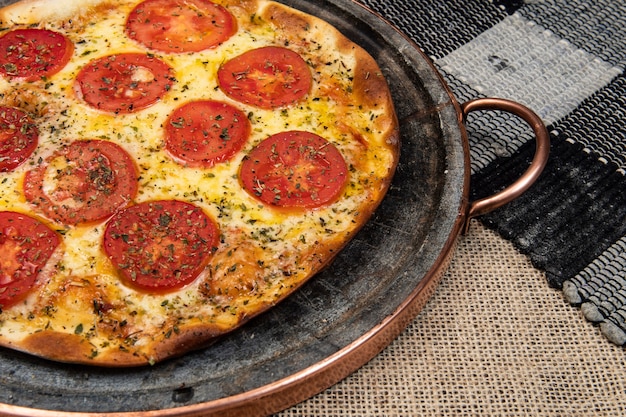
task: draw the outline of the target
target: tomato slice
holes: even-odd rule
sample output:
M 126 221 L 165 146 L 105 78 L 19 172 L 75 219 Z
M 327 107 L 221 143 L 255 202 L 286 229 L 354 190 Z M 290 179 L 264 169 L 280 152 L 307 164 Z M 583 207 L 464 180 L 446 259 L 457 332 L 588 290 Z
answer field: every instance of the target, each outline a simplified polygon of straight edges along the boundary
M 331 203 L 337 199 L 343 190 L 348 178 L 348 172 L 346 162 L 337 148 L 325 139 L 310 132 L 298 131 L 287 131 L 270 136 L 253 149 L 244 160 L 240 169 L 240 178 L 243 188 L 249 193 L 265 203 L 280 207 L 301 208 L 315 208 Z
M 107 56 L 92 61 L 81 70 L 76 79 L 75 86 L 75 94 L 91 106 L 97 109 L 110 112 L 126 114 L 135 112 L 146 108 L 152 105 L 162 98 L 170 89 L 174 82 L 173 69 L 168 65 L 154 56 L 136 53 L 126 53 Z
M 44 29 L 29 28 L 31 29 L 19 29 L 8 32 L 0 38 L 0 74 L 13 78 L 21 78 L 27 81 L 34 81 L 44 77 L 48 77 L 60 71 L 71 59 L 74 49 L 72 42 L 62 34 Z
M 36 209 L 49 218 L 58 222 L 71 225 L 96 221 L 107 217 L 133 199 L 137 192 L 137 171 L 133 160 L 124 149 L 114 143 L 101 140 L 74 141 L 68 146 L 59 150 L 45 160 L 43 164 L 27 172 L 24 179 L 24 193 L 26 198 Z
M 38 276 L 42 268 L 48 261 L 60 242 L 58 234 L 39 221 L 24 214 L 3 210 L 0 214 L 0 252 L 2 256 L 0 260 L 0 308 L 7 308 L 22 300 L 35 285 Z
M 221 89 L 229 96 L 238 101 L 266 109 L 281 107 L 297 102 L 309 93 L 312 83 L 312 77 L 310 69 L 302 57 L 294 51 L 281 47 L 269 46 L 248 51 L 230 60 L 221 66 L 218 71 L 218 82 Z
M 10 107 L 0 106 L 0 172 L 6 172 L 12 170 L 24 162 L 34 151 L 38 144 L 39 132 L 37 127 L 29 116 L 24 112 L 18 109 Z
M 210 167 L 218 163 L 228 160 L 240 150 L 248 139 L 251 129 L 250 123 L 245 114 L 238 109 L 228 104 L 215 101 L 196 101 L 185 104 L 174 111 L 168 119 L 166 126 L 166 148 L 174 158 L 186 165 L 196 167 Z
M 126 32 L 128 36 L 142 44 L 148 48 L 168 53 L 198 52 L 215 47 L 227 40 L 237 31 L 237 24 L 234 16 L 223 7 L 206 0 L 146 0 L 141 3 L 130 13 L 126 23 Z
M 103 243 L 105 251 L 127 284 L 142 289 L 157 292 L 162 292 L 179 288 L 191 282 L 202 272 L 216 249 L 219 233 L 217 225 L 198 207 L 189 203 L 175 200 L 161 200 L 141 203 L 124 209 L 111 218 L 105 230 Z

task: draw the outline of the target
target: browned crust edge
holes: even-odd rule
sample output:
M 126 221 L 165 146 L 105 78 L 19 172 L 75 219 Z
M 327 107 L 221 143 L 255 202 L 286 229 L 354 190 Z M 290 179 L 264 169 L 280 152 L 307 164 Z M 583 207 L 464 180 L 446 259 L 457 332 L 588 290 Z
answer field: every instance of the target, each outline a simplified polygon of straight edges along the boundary
M 53 2 L 49 0 L 22 0 L 6 6 L 0 9 L 0 23 L 6 25 L 25 25 L 37 23 L 49 20 L 65 19 L 84 12 L 90 8 L 109 2 L 109 0 L 82 0 L 78 1 L 72 0 L 54 0 Z M 50 6 L 54 3 L 54 7 Z
M 134 366 L 146 364 L 146 358 L 128 351 L 109 351 L 105 353 L 104 358 L 98 358 L 98 356 L 94 356 L 95 348 L 84 338 L 78 335 L 63 333 L 50 330 L 46 330 L 29 335 L 24 338 L 20 343 L 10 347 L 44 358 L 64 363 L 85 364 L 94 364 L 110 366 Z

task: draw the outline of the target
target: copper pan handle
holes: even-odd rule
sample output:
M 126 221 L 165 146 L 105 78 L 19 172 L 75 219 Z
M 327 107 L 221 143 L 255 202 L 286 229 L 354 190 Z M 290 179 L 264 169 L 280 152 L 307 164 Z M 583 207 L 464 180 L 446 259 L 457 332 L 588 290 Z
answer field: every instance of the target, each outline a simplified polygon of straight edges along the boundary
M 536 143 L 536 150 L 531 164 L 521 177 L 501 191 L 491 196 L 470 202 L 466 218 L 465 228 L 466 232 L 472 218 L 492 211 L 504 205 L 520 196 L 537 180 L 547 163 L 550 145 L 549 135 L 544 124 L 537 114 L 528 108 L 516 102 L 498 98 L 479 98 L 461 104 L 462 120 L 466 124 L 468 114 L 474 111 L 489 110 L 498 110 L 508 112 L 519 117 L 528 123 L 534 132 Z

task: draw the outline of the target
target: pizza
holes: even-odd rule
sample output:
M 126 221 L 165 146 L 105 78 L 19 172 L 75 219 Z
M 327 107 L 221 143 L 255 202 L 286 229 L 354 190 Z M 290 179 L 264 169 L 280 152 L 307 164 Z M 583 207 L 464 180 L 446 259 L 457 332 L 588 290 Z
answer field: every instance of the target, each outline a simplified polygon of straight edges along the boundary
M 112 367 L 148 365 L 204 347 L 280 302 L 327 265 L 369 219 L 389 187 L 398 162 L 399 148 L 398 124 L 387 82 L 373 57 L 326 22 L 276 2 L 254 0 L 23 0 L 0 10 L 0 346 L 56 361 Z

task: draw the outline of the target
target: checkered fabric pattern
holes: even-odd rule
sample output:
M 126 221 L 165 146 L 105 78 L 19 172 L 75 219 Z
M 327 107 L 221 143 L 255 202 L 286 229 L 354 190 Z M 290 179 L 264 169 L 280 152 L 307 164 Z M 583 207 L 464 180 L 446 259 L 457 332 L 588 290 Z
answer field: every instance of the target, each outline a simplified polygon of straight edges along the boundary
M 418 44 L 437 66 L 460 102 L 479 97 L 500 97 L 515 100 L 534 110 L 546 122 L 551 138 L 551 157 L 544 174 L 528 193 L 509 205 L 481 218 L 482 222 L 509 240 L 532 260 L 534 266 L 545 271 L 551 286 L 561 289 L 572 304 L 580 305 L 586 319 L 599 324 L 604 334 L 617 345 L 626 344 L 626 145 L 626 2 L 610 0 L 506 0 L 445 0 L 363 0 L 366 5 L 383 16 Z M 473 198 L 489 195 L 511 183 L 526 169 L 534 151 L 533 135 L 524 122 L 514 116 L 497 112 L 470 114 L 467 126 L 471 145 Z

